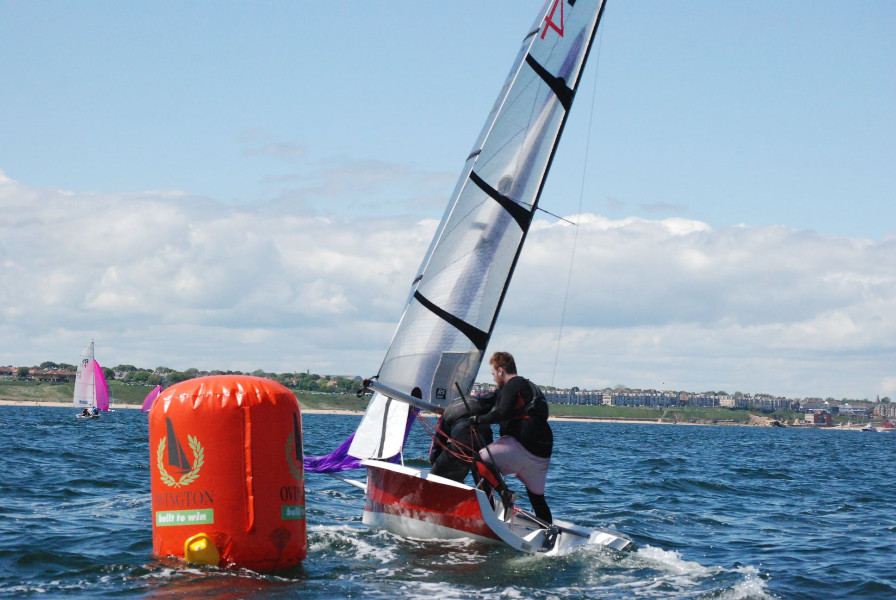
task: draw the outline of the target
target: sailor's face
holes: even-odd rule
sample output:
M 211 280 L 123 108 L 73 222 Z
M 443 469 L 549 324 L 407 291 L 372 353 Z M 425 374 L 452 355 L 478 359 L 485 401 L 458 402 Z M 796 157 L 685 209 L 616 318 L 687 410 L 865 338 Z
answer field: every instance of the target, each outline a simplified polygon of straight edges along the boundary
M 503 379 L 504 369 L 501 367 L 496 367 L 492 366 L 492 374 L 495 381 L 499 389 L 503 386 Z

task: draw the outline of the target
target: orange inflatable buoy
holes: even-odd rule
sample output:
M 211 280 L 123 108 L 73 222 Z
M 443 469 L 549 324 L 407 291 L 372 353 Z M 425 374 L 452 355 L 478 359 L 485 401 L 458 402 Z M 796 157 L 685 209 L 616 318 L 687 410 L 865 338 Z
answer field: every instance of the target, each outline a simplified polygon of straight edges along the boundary
M 307 549 L 300 407 L 293 393 L 275 381 L 256 377 L 227 375 L 192 379 L 171 386 L 159 395 L 149 413 L 149 433 L 153 528 L 153 552 L 160 556 L 177 556 L 206 565 L 218 561 L 218 566 L 270 571 L 293 566 L 305 558 Z

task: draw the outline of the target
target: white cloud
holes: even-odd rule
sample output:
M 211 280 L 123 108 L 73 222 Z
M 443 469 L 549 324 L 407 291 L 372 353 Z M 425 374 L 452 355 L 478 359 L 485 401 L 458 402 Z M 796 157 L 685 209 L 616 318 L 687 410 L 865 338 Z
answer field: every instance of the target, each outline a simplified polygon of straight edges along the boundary
M 680 219 L 657 221 L 638 219 L 611 220 L 585 215 L 580 220 L 572 279 L 567 297 L 565 293 L 572 239 L 569 226 L 541 224 L 529 238 L 492 344 L 517 352 L 520 368 L 541 381 L 596 386 L 621 384 L 662 389 L 717 390 L 843 397 L 873 397 L 896 370 L 896 244 L 892 239 L 881 242 L 826 236 L 780 227 L 736 227 L 714 230 L 704 224 Z M 564 323 L 556 374 L 553 358 L 557 350 L 557 329 Z M 539 332 L 531 342 L 533 328 Z
M 0 279 L 0 364 L 33 364 L 46 360 L 73 362 L 84 343 L 93 337 L 102 364 L 286 371 L 372 375 L 378 368 L 403 307 L 410 283 L 437 223 L 404 216 L 325 218 L 282 201 L 262 207 L 231 206 L 174 192 L 127 194 L 75 193 L 27 187 L 0 174 Z M 490 349 L 506 349 L 516 353 L 522 373 L 541 383 L 593 387 L 615 384 L 696 391 L 717 390 L 860 398 L 895 394 L 896 372 L 896 238 L 874 241 L 821 235 L 782 227 L 739 226 L 716 230 L 701 222 L 684 219 L 611 219 L 582 214 L 577 229 L 561 222 L 536 221 L 523 253 Z M 576 249 L 568 295 L 570 255 Z

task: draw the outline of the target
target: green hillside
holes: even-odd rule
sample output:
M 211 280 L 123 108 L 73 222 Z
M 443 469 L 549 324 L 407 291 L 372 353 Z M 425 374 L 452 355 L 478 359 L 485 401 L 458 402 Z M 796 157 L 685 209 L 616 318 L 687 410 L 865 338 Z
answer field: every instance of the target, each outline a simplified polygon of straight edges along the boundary
M 724 408 L 677 407 L 668 408 L 550 404 L 550 414 L 555 417 L 612 419 L 616 420 L 653 421 L 668 423 L 729 424 L 747 425 L 751 423 L 751 414 L 759 416 L 763 419 L 776 419 L 783 423 L 794 424 L 802 421 L 801 415 L 787 411 L 780 411 L 770 414 L 763 414 L 759 411 L 735 410 Z M 41 383 L 28 381 L 0 380 L 0 401 L 51 402 L 68 403 L 72 401 L 74 383 Z M 364 411 L 370 397 L 360 397 L 352 393 L 313 391 L 292 389 L 304 410 L 324 410 Z M 155 386 L 144 384 L 125 383 L 113 380 L 108 383 L 116 405 L 142 405 L 144 398 Z M 839 415 L 834 418 L 837 425 L 848 421 L 848 416 Z M 851 417 L 852 423 L 862 423 L 868 420 Z
M 74 383 L 42 383 L 26 381 L 16 381 L 0 380 L 0 401 L 71 403 L 74 391 Z M 292 390 L 304 408 L 319 410 L 353 410 L 362 411 L 366 408 L 369 398 L 360 398 L 353 394 L 345 394 Z M 116 405 L 142 405 L 144 398 L 155 386 L 127 384 L 111 380 L 108 384 Z

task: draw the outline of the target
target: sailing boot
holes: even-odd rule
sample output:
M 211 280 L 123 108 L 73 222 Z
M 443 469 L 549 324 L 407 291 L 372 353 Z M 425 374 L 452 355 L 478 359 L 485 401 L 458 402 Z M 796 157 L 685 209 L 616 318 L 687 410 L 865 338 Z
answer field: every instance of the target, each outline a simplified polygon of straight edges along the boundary
M 494 509 L 496 505 L 492 499 L 492 492 L 494 492 L 500 497 L 505 509 L 509 509 L 513 504 L 517 498 L 516 494 L 512 493 L 507 487 L 504 481 L 496 473 L 491 465 L 482 461 L 476 461 L 474 470 L 474 480 L 478 477 L 479 481 L 476 485 L 486 493 Z
M 518 498 L 518 494 L 510 490 L 503 479 L 492 465 L 481 461 L 477 461 L 476 465 L 483 482 L 487 481 L 500 498 L 505 509 L 509 509 L 514 505 Z
M 543 552 L 547 552 L 553 549 L 556 543 L 559 532 L 559 529 L 555 526 L 552 525 L 547 529 L 545 531 L 543 543 L 541 550 Z

